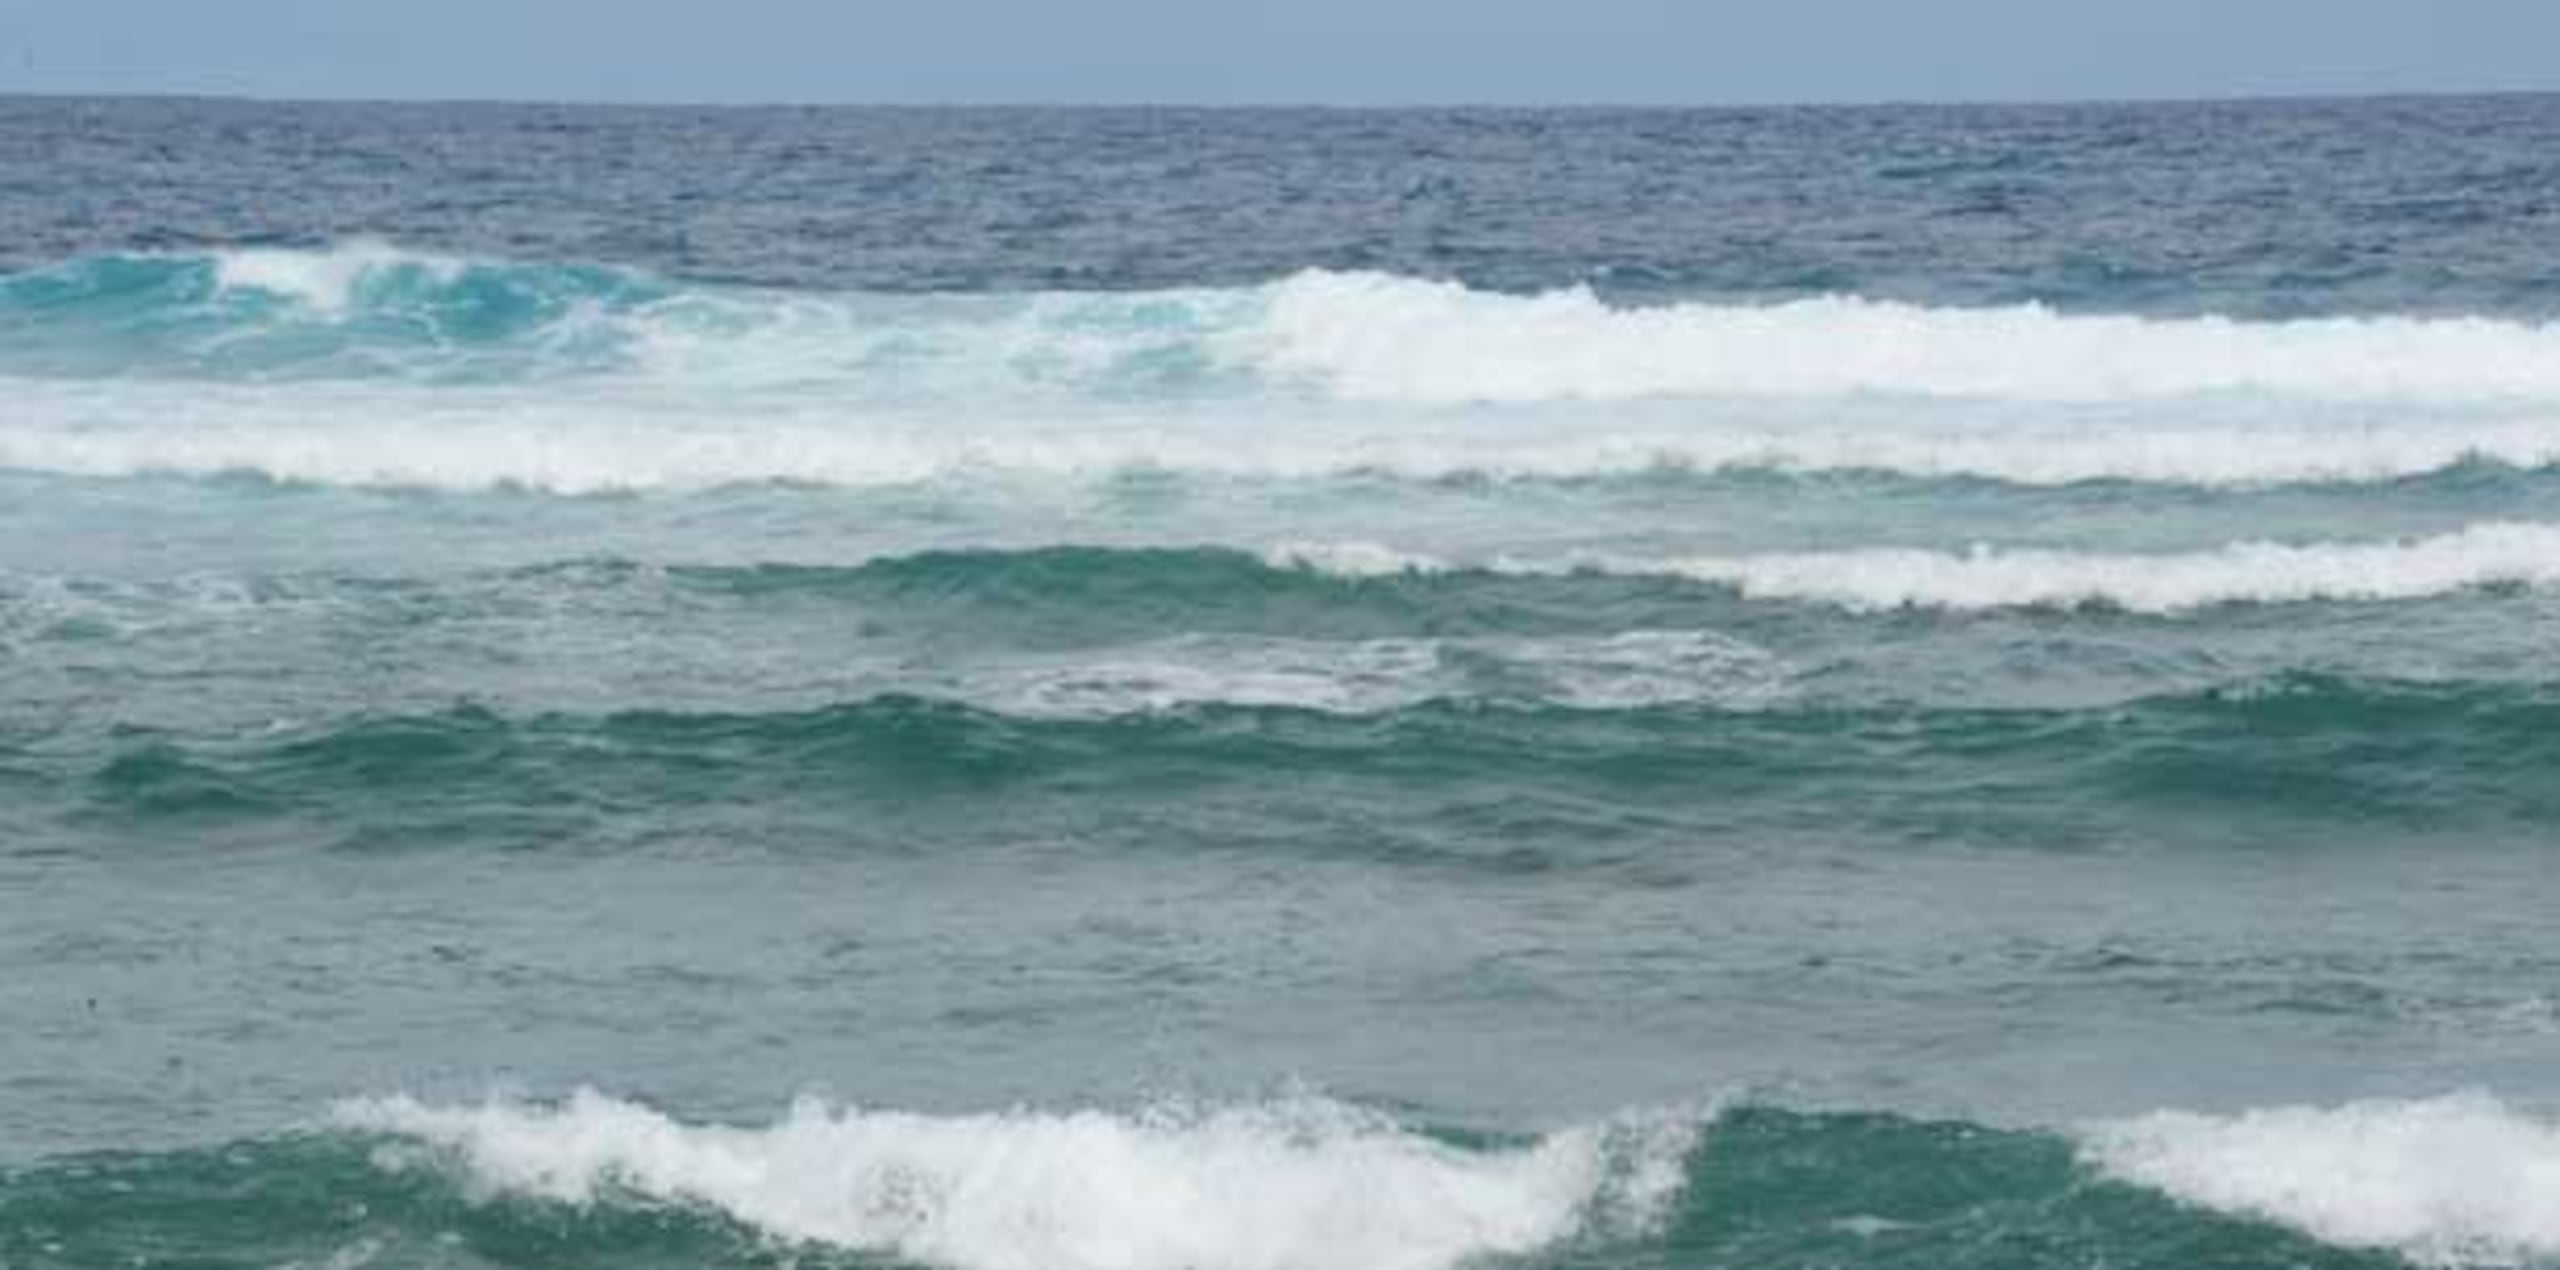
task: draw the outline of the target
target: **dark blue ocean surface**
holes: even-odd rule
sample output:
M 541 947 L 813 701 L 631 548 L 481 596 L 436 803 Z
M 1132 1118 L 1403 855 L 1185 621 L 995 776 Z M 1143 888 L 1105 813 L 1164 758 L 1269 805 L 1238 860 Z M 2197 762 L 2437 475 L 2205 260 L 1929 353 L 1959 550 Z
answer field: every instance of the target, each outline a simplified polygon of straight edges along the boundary
M 1303 269 L 1376 270 L 1514 292 L 1585 284 L 1628 299 L 1854 294 L 1935 303 L 2043 302 L 2092 310 L 2283 316 L 2329 312 L 2550 313 L 2560 305 L 2560 271 L 2547 246 L 2560 221 L 2560 99 L 2509 97 L 2196 104 L 1714 110 L 663 109 L 486 105 L 281 105 L 231 101 L 15 99 L 0 107 L 0 264 L 29 269 L 101 252 L 267 245 L 323 247 L 361 236 L 468 257 L 619 264 L 706 282 L 893 292 L 1131 289 L 1250 285 Z
M 1691 111 L 707 110 L 0 98 L 0 1267 L 868 1265 L 963 1270 L 1445 1270 L 1481 1266 L 2363 1266 L 2551 1263 L 2560 1249 L 2560 170 L 2560 98 L 2523 97 L 2137 106 Z

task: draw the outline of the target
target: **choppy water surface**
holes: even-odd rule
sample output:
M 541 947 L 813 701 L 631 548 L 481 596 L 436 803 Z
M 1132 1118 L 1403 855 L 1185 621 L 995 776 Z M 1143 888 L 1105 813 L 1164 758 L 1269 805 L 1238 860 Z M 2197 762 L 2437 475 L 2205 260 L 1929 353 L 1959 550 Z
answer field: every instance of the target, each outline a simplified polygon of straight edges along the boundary
M 1703 112 L 707 111 L 0 100 L 0 1266 L 904 1265 L 950 1270 L 1442 1270 L 1462 1266 L 2500 1266 L 2560 1259 L 2560 871 L 2560 104 L 2514 98 L 2206 106 Z

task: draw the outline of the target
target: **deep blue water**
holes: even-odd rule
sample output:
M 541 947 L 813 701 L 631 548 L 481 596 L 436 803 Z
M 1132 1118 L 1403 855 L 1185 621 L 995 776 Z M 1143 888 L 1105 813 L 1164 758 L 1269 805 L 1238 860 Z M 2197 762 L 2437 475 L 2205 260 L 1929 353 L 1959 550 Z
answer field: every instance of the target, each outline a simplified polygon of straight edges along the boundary
M 1464 1266 L 2369 1266 L 2560 1259 L 2560 501 L 2560 98 L 2131 106 L 1701 111 L 688 110 L 0 99 L 0 1267 L 917 1265 L 946 1270 L 1444 1270 Z

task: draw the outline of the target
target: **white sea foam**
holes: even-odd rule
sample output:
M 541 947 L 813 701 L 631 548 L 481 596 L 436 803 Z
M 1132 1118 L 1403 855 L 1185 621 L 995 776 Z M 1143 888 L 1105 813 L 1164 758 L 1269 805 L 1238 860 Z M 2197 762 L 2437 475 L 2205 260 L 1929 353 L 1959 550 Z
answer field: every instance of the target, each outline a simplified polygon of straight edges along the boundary
M 216 285 L 223 290 L 258 290 L 293 300 L 322 313 L 342 313 L 351 307 L 365 279 L 394 268 L 413 268 L 445 282 L 459 276 L 466 264 L 462 260 L 408 251 L 374 240 L 354 240 L 326 250 L 243 248 L 220 251 L 212 256 Z
M 627 369 L 680 377 L 754 377 L 773 382 L 892 377 L 938 363 L 964 368 L 930 383 L 1090 381 L 1115 368 L 1159 384 L 1216 368 L 1251 382 L 1292 384 L 1335 397 L 1392 403 L 1620 402 L 1646 398 L 1834 399 L 1873 395 L 2037 404 L 2154 401 L 2235 395 L 2296 401 L 2418 404 L 2560 402 L 2560 326 L 2482 317 L 2359 316 L 2275 321 L 2060 313 L 2038 305 L 1952 309 L 1837 295 L 1761 305 L 1697 301 L 1638 307 L 1611 305 L 1584 288 L 1518 296 L 1381 273 L 1309 271 L 1258 286 L 1131 293 L 835 294 L 697 286 L 625 275 L 650 300 L 617 306 L 612 322 L 637 354 Z M 235 249 L 210 257 L 219 287 L 284 295 L 320 315 L 350 313 L 371 279 L 396 270 L 450 282 L 475 263 L 360 240 L 325 250 Z M 544 265 L 483 262 L 542 292 Z
M 2336 1245 L 2391 1249 L 2430 1264 L 2514 1264 L 2560 1256 L 2560 1123 L 2517 1110 L 2486 1094 L 2470 1093 L 2429 1099 L 2369 1101 L 2334 1107 L 2283 1107 L 2219 1116 L 2166 1112 L 2095 1128 L 2084 1138 L 2083 1155 L 2101 1171 L 2197 1205 L 2282 1223 Z
M 1698 1116 L 1669 1114 L 1564 1130 L 1511 1149 L 1469 1149 L 1430 1139 L 1357 1108 L 1312 1097 L 1202 1111 L 935 1116 L 847 1109 L 804 1100 L 767 1128 L 686 1125 L 644 1106 L 584 1090 L 556 1109 L 516 1105 L 434 1106 L 403 1097 L 342 1104 L 335 1117 L 343 1127 L 419 1140 L 483 1191 L 588 1205 L 622 1196 L 706 1207 L 775 1237 L 901 1257 L 960 1270 L 1440 1270 L 1480 1256 L 1526 1253 L 1589 1233 L 1638 1230 L 1658 1219 L 1683 1184 L 1683 1162 L 1698 1134 Z
M 1305 541 L 1280 544 L 1263 552 L 1264 562 L 1275 568 L 1304 570 L 1342 578 L 1362 579 L 1446 573 L 1454 567 L 1449 561 L 1426 554 L 1399 550 L 1372 542 L 1351 540 L 1347 541 Z
M 1180 411 L 1038 415 L 1000 402 L 957 406 L 931 422 L 911 408 L 876 408 L 804 399 L 671 400 L 602 386 L 480 389 L 305 384 L 289 387 L 0 379 L 0 468 L 85 475 L 250 473 L 313 483 L 469 490 L 511 485 L 568 493 L 705 487 L 776 480 L 863 488 L 986 472 L 1087 480 L 1138 470 L 1253 478 L 1318 478 L 1368 472 L 1398 477 L 1578 478 L 1665 470 L 1889 471 L 1927 477 L 1976 476 L 2036 485 L 2111 479 L 2214 486 L 2383 481 L 2485 460 L 2528 469 L 2560 464 L 2560 419 L 2455 422 L 2384 428 L 2146 428 L 2133 424 L 2067 434 L 2025 421 L 2011 428 L 1783 428 L 1700 419 L 1687 426 L 1575 416 L 1456 423 L 1442 417 L 1396 420 L 1267 406 L 1219 416 Z
M 1231 355 L 1317 379 L 1345 396 L 1410 402 L 1600 400 L 1669 396 L 1815 396 L 1897 394 L 2040 402 L 2118 401 L 2240 392 L 2317 400 L 2484 401 L 2560 399 L 2560 328 L 2480 318 L 2338 318 L 2277 322 L 2066 315 L 2038 306 L 1955 310 L 1837 296 L 1756 307 L 1697 303 L 1645 308 L 1612 307 L 1581 289 L 1526 296 L 1487 294 L 1453 284 L 1376 274 L 1304 273 L 1274 285 L 1261 323 L 1234 336 Z
M 1276 707 L 1344 714 L 1380 713 L 1436 700 L 1509 699 L 1588 709 L 1624 709 L 1698 702 L 1748 708 L 1772 702 L 1787 689 L 1788 667 L 1764 648 L 1710 631 L 1640 630 L 1601 636 L 1398 638 L 1345 641 L 1234 635 L 1191 635 L 1120 648 L 974 664 L 932 674 L 901 667 L 890 687 L 958 700 L 1008 715 L 1036 717 L 1111 717 L 1197 705 Z
M 1369 543 L 1291 544 L 1265 554 L 1271 563 L 1358 578 L 1467 569 L 1528 576 L 1584 573 L 1681 578 L 1730 586 L 1746 598 L 1809 601 L 1864 611 L 1908 607 L 1962 610 L 2095 604 L 2148 613 L 2173 613 L 2220 604 L 2408 600 L 2495 584 L 2560 585 L 2560 524 L 2485 523 L 2437 536 L 2395 541 L 2306 543 L 2244 542 L 2193 552 L 2119 553 L 1980 547 L 1958 552 L 1917 549 L 1870 549 L 1827 552 L 1644 557 L 1591 552 L 1548 559 L 1501 556 L 1465 562 L 1405 552 Z
M 238 249 L 210 257 L 219 287 L 292 299 L 289 338 L 262 341 L 233 313 L 200 314 L 204 327 L 128 364 L 126 351 L 34 363 L 0 379 L 0 466 L 88 474 L 250 472 L 324 483 L 476 488 L 510 484 L 569 492 L 781 481 L 870 486 L 986 469 L 1081 477 L 1139 469 L 1249 476 L 1580 477 L 1657 469 L 1876 470 L 2045 484 L 2109 478 L 2208 485 L 2389 480 L 2478 460 L 2531 469 L 2560 464 L 2560 328 L 2490 319 L 2344 318 L 2280 323 L 2065 315 L 2034 308 L 1944 310 L 1842 297 L 1765 306 L 1694 303 L 1626 310 L 1577 291 L 1518 297 L 1387 275 L 1312 272 L 1255 287 L 1152 292 L 908 296 L 757 291 L 461 260 L 354 242 L 326 252 Z M 475 336 L 393 278 L 453 282 L 468 268 L 512 272 L 523 295 L 552 297 Z M 431 306 L 343 322 L 328 339 L 315 330 L 371 304 Z
M 1666 465 L 1703 468 L 1870 469 L 2060 483 L 2107 477 L 2192 484 L 2259 484 L 2309 480 L 2376 480 L 2443 469 L 2486 453 L 2528 467 L 2560 460 L 2560 445 L 2496 451 L 2466 443 L 2326 449 L 2306 440 L 2296 454 L 2277 444 L 2219 464 L 2208 447 L 2175 455 L 2146 446 L 2131 454 L 2036 450 L 2031 442 L 1934 446 L 1881 437 L 1868 444 L 1740 445 L 1730 463 L 1711 461 L 1713 447 L 1696 445 L 1499 446 L 1351 444 L 1330 453 L 1320 445 L 1223 444 L 1212 438 L 979 438 L 807 429 L 612 429 L 570 420 L 560 425 L 496 425 L 459 430 L 399 423 L 376 424 L 354 437 L 343 430 L 304 426 L 215 426 L 199 429 L 88 431 L 0 428 L 0 468 L 92 476 L 252 474 L 310 483 L 470 490 L 515 486 L 572 494 L 619 490 L 687 490 L 742 483 L 787 482 L 856 487 L 904 484 L 972 473 L 1027 473 L 1076 479 L 1147 470 L 1248 477 L 1319 477 L 1370 471 L 1421 480 L 1463 475 L 1581 477 L 1639 473 Z
M 0 467 L 90 475 L 252 473 L 317 483 L 471 489 L 510 484 L 570 493 L 612 489 L 684 489 L 764 480 L 870 487 L 986 471 L 1082 480 L 1136 470 L 1242 477 L 1313 478 L 1368 472 L 1400 477 L 1578 478 L 1678 469 L 1872 470 L 2050 484 L 2109 478 L 2216 486 L 2387 480 L 2482 460 L 2531 469 L 2560 463 L 2560 417 L 2430 416 L 2387 425 L 2365 415 L 2277 424 L 2251 412 L 2208 412 L 2179 424 L 2116 414 L 2069 424 L 2012 406 L 1992 415 L 1945 406 L 1805 412 L 1640 404 L 1518 407 L 1483 412 L 1264 400 L 1206 411 L 1176 402 L 1037 404 L 1003 396 L 871 400 L 826 384 L 739 383 L 706 375 L 699 383 L 610 379 L 577 383 L 433 384 L 345 381 L 252 384 L 0 376 Z

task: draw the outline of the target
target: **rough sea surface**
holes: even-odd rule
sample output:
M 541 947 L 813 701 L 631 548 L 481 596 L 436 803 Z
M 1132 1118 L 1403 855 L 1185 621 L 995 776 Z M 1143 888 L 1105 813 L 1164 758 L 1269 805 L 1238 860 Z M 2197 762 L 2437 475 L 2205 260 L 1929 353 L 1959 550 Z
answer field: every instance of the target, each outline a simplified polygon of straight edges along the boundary
M 2373 1267 L 2560 1264 L 2560 98 L 1667 112 L 687 110 L 0 99 L 0 1267 L 917 1267 L 932 1270 L 1457 1270 L 1478 1267 Z

